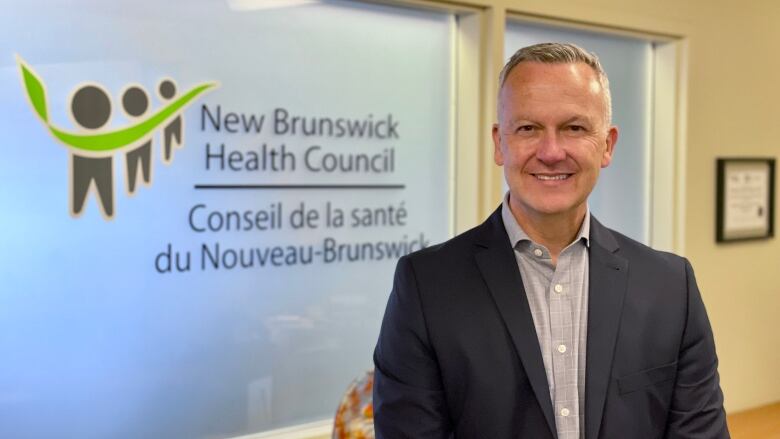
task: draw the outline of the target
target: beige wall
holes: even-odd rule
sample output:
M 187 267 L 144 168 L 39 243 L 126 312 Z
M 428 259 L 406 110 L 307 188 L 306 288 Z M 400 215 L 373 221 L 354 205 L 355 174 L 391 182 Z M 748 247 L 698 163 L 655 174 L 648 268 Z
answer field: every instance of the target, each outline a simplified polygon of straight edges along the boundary
M 746 244 L 714 245 L 714 159 L 720 156 L 756 155 L 777 157 L 780 153 L 780 142 L 774 132 L 780 111 L 780 64 L 776 55 L 780 47 L 780 4 L 772 1 L 728 2 L 703 8 L 706 12 L 697 20 L 690 50 L 689 123 L 687 196 L 689 203 L 687 214 L 687 253 L 694 263 L 715 332 L 721 363 L 720 368 L 728 409 L 736 410 L 780 400 L 780 350 L 773 348 L 780 345 L 780 239 Z M 741 62 L 726 62 L 732 56 Z
M 562 0 L 486 1 L 468 2 L 492 8 L 499 17 L 505 7 L 508 11 L 681 37 L 687 44 L 687 80 L 682 86 L 687 89 L 687 114 L 684 118 L 685 179 L 684 237 L 681 242 L 685 254 L 693 263 L 715 333 L 727 410 L 736 411 L 780 400 L 780 239 L 725 245 L 715 245 L 715 158 L 729 156 L 779 156 L 780 140 L 777 135 L 780 122 L 780 1 L 669 0 Z M 484 204 L 493 205 L 494 192 Z

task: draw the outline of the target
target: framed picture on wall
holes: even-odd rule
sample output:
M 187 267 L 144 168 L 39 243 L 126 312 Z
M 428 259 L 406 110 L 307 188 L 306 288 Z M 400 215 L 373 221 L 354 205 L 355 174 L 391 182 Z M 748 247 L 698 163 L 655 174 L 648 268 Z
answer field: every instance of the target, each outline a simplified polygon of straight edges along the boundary
M 774 236 L 775 162 L 775 158 L 718 158 L 717 163 L 717 193 L 716 242 L 727 242 L 758 239 L 767 239 Z

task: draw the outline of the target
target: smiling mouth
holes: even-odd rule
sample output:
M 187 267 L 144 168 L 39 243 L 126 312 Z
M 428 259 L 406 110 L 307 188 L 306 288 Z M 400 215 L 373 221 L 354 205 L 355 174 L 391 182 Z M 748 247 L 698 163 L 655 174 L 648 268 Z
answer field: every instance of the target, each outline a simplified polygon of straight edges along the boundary
M 569 178 L 569 177 L 574 174 L 531 174 L 537 179 L 543 181 L 552 181 L 565 180 Z

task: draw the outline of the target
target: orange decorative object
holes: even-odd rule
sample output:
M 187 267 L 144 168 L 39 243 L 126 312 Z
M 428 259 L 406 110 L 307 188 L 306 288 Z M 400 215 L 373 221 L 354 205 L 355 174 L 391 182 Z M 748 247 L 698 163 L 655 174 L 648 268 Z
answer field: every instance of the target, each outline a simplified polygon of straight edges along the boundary
M 373 369 L 364 375 L 363 377 L 352 382 L 349 386 L 337 409 L 334 420 L 333 439 L 374 439 L 372 394 L 374 374 Z

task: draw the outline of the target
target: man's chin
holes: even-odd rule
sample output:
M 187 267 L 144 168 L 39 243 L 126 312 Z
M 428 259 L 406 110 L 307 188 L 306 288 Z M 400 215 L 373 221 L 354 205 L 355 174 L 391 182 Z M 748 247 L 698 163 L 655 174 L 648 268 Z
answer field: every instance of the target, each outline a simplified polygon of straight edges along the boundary
M 584 212 L 584 203 L 574 203 L 570 201 L 561 200 L 559 201 L 546 199 L 548 200 L 541 200 L 537 203 L 527 203 L 519 210 L 522 210 L 521 214 L 532 216 L 539 218 L 557 218 L 569 216 L 578 216 Z

